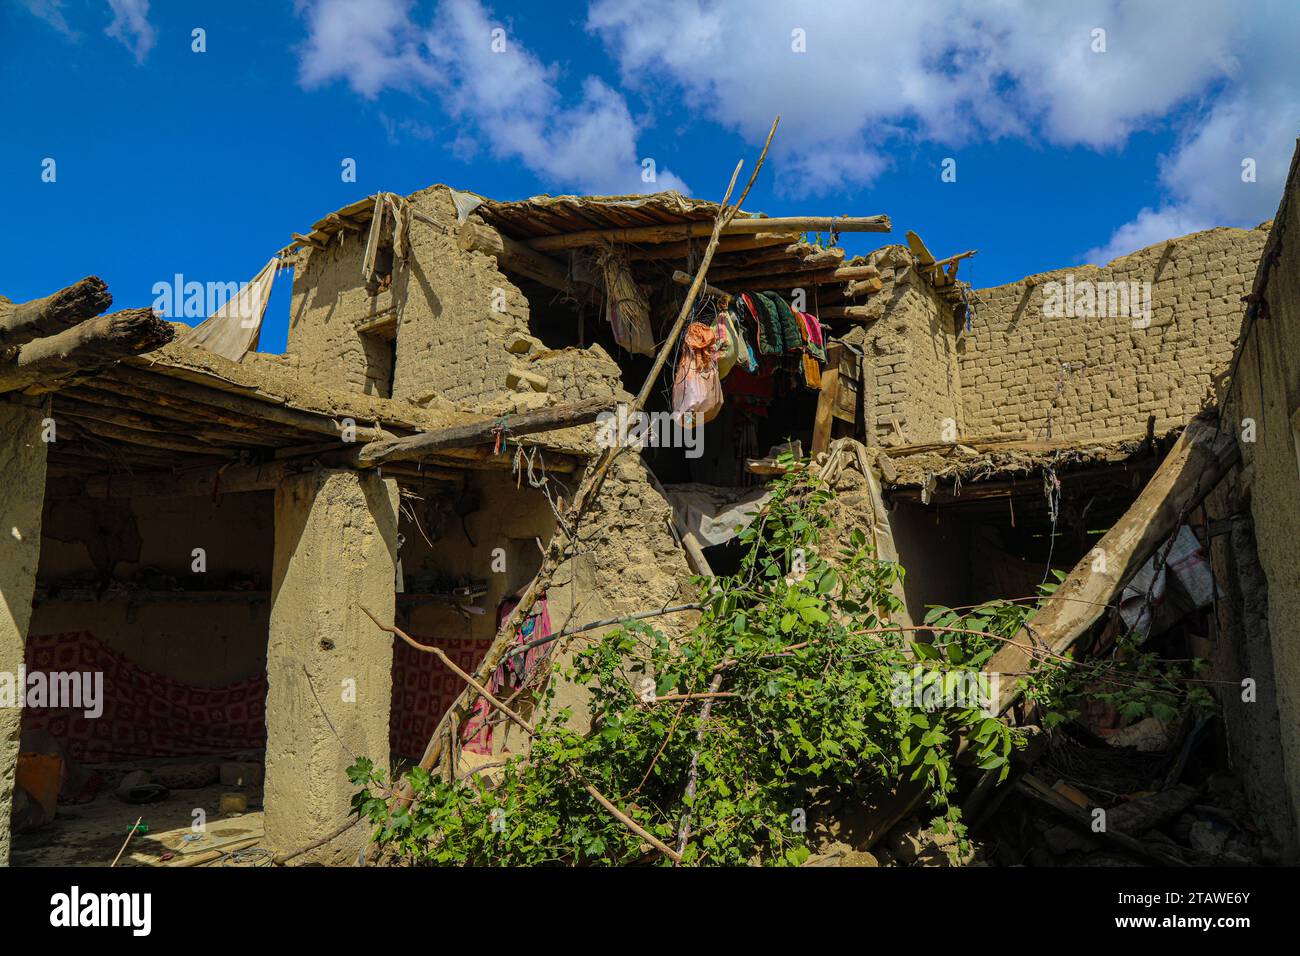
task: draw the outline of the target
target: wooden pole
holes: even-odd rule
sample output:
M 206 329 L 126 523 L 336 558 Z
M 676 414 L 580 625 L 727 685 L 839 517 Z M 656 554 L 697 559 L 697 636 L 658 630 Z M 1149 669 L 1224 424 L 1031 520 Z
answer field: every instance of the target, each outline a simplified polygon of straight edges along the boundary
M 499 433 L 523 435 L 592 423 L 603 412 L 612 408 L 608 399 L 593 398 L 567 405 L 550 406 L 516 415 L 490 419 L 400 438 L 375 441 L 360 447 L 355 454 L 354 463 L 361 467 L 373 467 L 389 461 L 415 460 L 440 450 L 465 447 L 490 441 Z
M 15 304 L 0 296 L 0 349 L 18 346 L 37 338 L 59 333 L 103 312 L 112 304 L 112 297 L 103 281 L 91 275 L 68 287 L 43 298 Z
M 127 846 L 134 835 L 143 818 L 140 816 L 130 829 L 122 845 L 114 859 L 109 867 L 114 869 L 125 851 Z
M 524 243 L 534 250 L 544 252 L 577 248 L 605 243 L 644 243 L 669 242 L 712 234 L 717 220 L 686 223 L 578 231 L 536 238 Z M 734 219 L 734 210 L 718 235 L 745 235 L 774 232 L 836 231 L 841 232 L 891 232 L 892 224 L 888 216 L 881 215 L 861 217 L 784 217 L 771 218 L 755 217 Z M 720 209 L 720 217 L 726 213 Z
M 86 320 L 61 332 L 31 341 L 20 347 L 16 354 L 0 362 L 0 393 L 25 389 L 34 393 L 55 390 L 61 381 L 73 375 L 112 364 L 125 357 L 151 351 L 171 341 L 174 336 L 173 327 L 147 309 L 132 309 Z

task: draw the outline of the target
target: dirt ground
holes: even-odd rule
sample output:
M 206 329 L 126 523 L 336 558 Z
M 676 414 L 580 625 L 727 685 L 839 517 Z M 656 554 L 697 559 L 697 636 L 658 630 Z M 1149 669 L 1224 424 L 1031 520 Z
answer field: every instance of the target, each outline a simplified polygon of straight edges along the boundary
M 216 784 L 198 789 L 174 789 L 165 800 L 147 804 L 130 804 L 118 799 L 111 784 L 101 789 L 92 801 L 79 804 L 59 803 L 56 818 L 46 826 L 13 835 L 10 866 L 108 866 L 117 854 L 129 830 L 139 817 L 146 832 L 136 832 L 117 866 L 162 866 L 183 864 L 189 857 L 246 839 L 260 837 L 263 832 L 262 794 L 260 787 L 239 790 Z M 222 814 L 219 810 L 221 795 L 237 791 L 247 795 L 249 810 L 241 814 Z M 203 811 L 204 825 L 201 832 L 195 829 L 195 810 Z M 218 859 L 209 865 L 241 865 L 235 861 Z M 95 767 L 103 775 L 114 773 L 112 767 Z M 172 858 L 164 862 L 163 854 L 171 852 Z

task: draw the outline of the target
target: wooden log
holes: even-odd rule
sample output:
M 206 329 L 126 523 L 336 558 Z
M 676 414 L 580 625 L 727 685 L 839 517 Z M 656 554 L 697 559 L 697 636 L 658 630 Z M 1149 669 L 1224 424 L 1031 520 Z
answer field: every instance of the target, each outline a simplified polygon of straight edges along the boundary
M 599 291 L 589 284 L 571 280 L 564 265 L 560 262 L 504 235 L 489 225 L 468 219 L 457 231 L 457 244 L 462 250 L 479 252 L 493 257 L 502 270 L 527 277 L 557 290 L 571 292 L 580 297 L 597 302 L 602 298 Z
M 189 403 L 179 407 L 152 399 L 139 397 L 145 393 L 100 377 L 93 380 L 94 388 L 83 381 L 61 391 L 59 402 L 55 406 L 55 413 L 66 402 L 84 403 L 132 411 L 155 418 L 178 422 L 190 428 L 219 426 L 239 432 L 254 432 L 275 445 L 285 441 L 300 441 L 302 436 L 299 431 L 265 422 L 226 414 L 206 406 Z
M 1127 512 L 1116 522 L 1061 583 L 1051 600 L 1034 616 L 1031 629 L 1023 629 L 990 660 L 984 670 L 997 674 L 1023 674 L 1030 666 L 1036 646 L 1057 656 L 1064 654 L 1097 621 L 1103 611 L 1116 602 L 1125 584 L 1176 530 L 1187 514 L 1207 496 L 1241 457 L 1231 429 L 1219 430 L 1213 421 L 1198 417 L 1189 424 Z M 1000 681 L 995 712 L 1004 713 L 1021 694 L 1020 680 Z M 1104 555 L 1104 562 L 1097 561 L 1097 554 Z
M 539 252 L 578 248 L 607 242 L 620 243 L 643 243 L 670 242 L 713 234 L 714 222 L 708 219 L 696 222 L 580 231 L 527 240 L 526 244 Z M 888 216 L 879 215 L 863 217 L 816 217 L 736 218 L 724 225 L 722 235 L 744 235 L 773 232 L 835 231 L 842 232 L 890 232 L 893 227 Z
M 94 419 L 65 408 L 60 414 L 60 418 L 71 421 L 79 426 L 80 430 L 109 440 L 190 454 L 210 455 L 233 452 L 233 447 L 188 440 L 184 437 L 144 430 Z
M 88 320 L 56 334 L 28 342 L 12 355 L 0 361 L 0 393 L 24 389 L 34 393 L 56 390 L 62 381 L 72 376 L 112 364 L 127 356 L 152 351 L 172 340 L 174 333 L 171 325 L 153 314 L 150 309 L 132 309 Z
M 879 318 L 879 311 L 867 306 L 833 306 L 821 308 L 816 315 L 820 321 L 845 320 L 864 322 L 871 321 Z
M 1080 807 L 1055 791 L 1042 780 L 1030 773 L 1014 785 L 1019 792 L 1051 808 L 1066 818 L 1084 832 L 1100 840 L 1114 845 L 1123 850 L 1164 865 L 1179 867 L 1188 866 L 1188 863 L 1165 848 L 1156 844 L 1138 839 L 1111 827 L 1099 831 L 1092 828 L 1092 816 L 1088 810 Z
M 70 286 L 43 298 L 21 303 L 12 303 L 0 296 L 0 349 L 18 346 L 34 339 L 59 333 L 103 312 L 112 304 L 112 297 L 103 281 L 96 276 L 89 276 Z
M 716 252 L 717 256 L 781 246 L 803 245 L 801 233 L 793 232 L 761 233 L 750 236 L 733 236 L 720 239 Z M 693 253 L 700 253 L 704 245 L 695 238 L 673 242 L 663 242 L 640 247 L 632 245 L 625 250 L 630 260 L 688 259 Z
M 254 421 L 269 421 L 312 434 L 340 437 L 342 415 L 337 417 L 296 408 L 271 400 L 269 394 L 265 398 L 253 397 L 255 393 L 247 388 L 236 390 L 221 387 L 220 379 L 211 379 L 206 385 L 180 377 L 175 369 L 160 363 L 147 372 L 121 366 L 114 369 L 106 376 L 96 380 L 96 387 L 112 388 L 111 382 L 123 382 L 153 394 L 161 401 L 183 408 L 191 401 Z M 386 437 L 369 426 L 363 426 L 358 418 L 354 435 L 359 443 Z
M 1005 713 L 1023 692 L 1019 676 L 1029 671 L 1035 659 L 1045 654 L 1060 657 L 1095 624 L 1103 612 L 1114 604 L 1126 583 L 1176 530 L 1179 524 L 1220 482 L 1241 457 L 1231 430 L 1218 431 L 1213 420 L 1198 417 L 1189 424 L 1129 509 L 1083 557 L 1032 620 L 1032 631 L 1026 626 L 993 656 L 983 669 L 990 674 L 1008 676 L 995 682 L 997 693 L 992 709 L 995 714 Z M 887 808 L 886 816 L 896 821 L 908 815 L 924 795 L 917 792 L 908 803 L 901 800 Z
M 612 403 L 606 399 L 588 399 L 571 405 L 551 406 L 512 416 L 504 416 L 499 419 L 488 419 L 397 439 L 383 440 L 368 443 L 357 450 L 352 460 L 359 467 L 373 467 L 387 461 L 416 460 L 435 452 L 492 442 L 500 430 L 511 435 L 521 435 L 592 423 L 599 414 L 612 408 Z
M 802 258 L 791 257 L 775 261 L 761 262 L 751 265 L 730 266 L 726 265 L 710 271 L 711 280 L 722 282 L 736 280 L 750 281 L 752 277 L 772 277 L 773 281 L 780 281 L 777 277 L 797 278 L 810 273 L 831 275 L 833 280 L 863 277 L 860 273 L 839 274 L 841 269 L 868 269 L 875 273 L 874 267 L 843 267 L 842 252 L 838 258 L 819 255 Z

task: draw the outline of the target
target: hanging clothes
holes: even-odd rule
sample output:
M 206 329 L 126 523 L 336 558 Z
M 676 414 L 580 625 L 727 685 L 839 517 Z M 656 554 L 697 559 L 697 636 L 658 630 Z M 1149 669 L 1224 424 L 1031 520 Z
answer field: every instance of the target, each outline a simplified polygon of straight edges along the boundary
M 672 390 L 673 412 L 676 416 L 699 416 L 701 422 L 706 423 L 714 418 L 721 408 L 723 401 L 715 351 L 716 335 L 714 326 L 692 321 L 685 332 Z
M 801 322 L 804 337 L 805 349 L 810 353 L 820 362 L 824 364 L 827 360 L 823 330 L 818 320 L 814 315 L 804 312 L 796 313 Z
M 803 350 L 803 338 L 800 332 L 801 324 L 792 309 L 778 293 L 769 290 L 759 294 L 770 301 L 776 312 L 784 352 L 789 353 L 799 352 Z
M 761 298 L 757 293 L 743 292 L 739 298 L 755 327 L 759 351 L 762 355 L 780 355 L 783 350 L 779 323 L 773 306 Z
M 719 379 L 725 379 L 737 361 L 738 355 L 736 337 L 726 321 L 726 314 L 722 312 L 714 325 L 715 337 L 715 354 L 718 371 Z
M 509 657 L 494 671 L 488 685 L 489 692 L 499 699 L 503 696 L 500 691 L 522 687 L 549 655 L 555 643 L 549 643 Z M 475 703 L 472 715 L 466 722 L 462 735 L 463 749 L 480 754 L 492 754 L 493 727 L 487 723 L 494 710 L 481 695 Z M 538 598 L 532 612 L 516 630 L 515 644 L 522 645 L 551 635 L 552 629 L 546 598 Z M 501 628 L 519 603 L 517 598 L 506 598 L 499 604 L 497 615 L 497 630 Z
M 732 311 L 728 311 L 723 314 L 723 320 L 727 323 L 728 329 L 734 338 L 737 352 L 736 364 L 750 374 L 756 373 L 758 366 L 757 360 L 747 340 L 743 323 Z

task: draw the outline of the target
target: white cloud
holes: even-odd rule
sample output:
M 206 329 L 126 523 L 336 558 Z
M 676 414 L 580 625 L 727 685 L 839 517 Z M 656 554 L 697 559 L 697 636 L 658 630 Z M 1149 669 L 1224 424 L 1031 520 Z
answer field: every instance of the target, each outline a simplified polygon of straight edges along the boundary
M 148 20 L 149 4 L 148 0 L 108 0 L 108 4 L 113 14 L 113 19 L 105 30 L 106 35 L 118 40 L 135 56 L 137 63 L 143 63 L 156 41 L 156 32 Z
M 1119 257 L 1165 240 L 1210 228 L 1217 223 L 1200 215 L 1197 211 L 1174 205 L 1157 209 L 1143 208 L 1133 220 L 1123 225 L 1114 232 L 1106 244 L 1089 250 L 1081 256 L 1082 261 L 1102 266 Z
M 308 38 L 300 48 L 300 80 L 307 89 L 343 79 L 361 96 L 374 99 L 385 89 L 434 92 L 447 112 L 463 127 L 456 138 L 458 154 L 464 156 L 479 143 L 497 158 L 519 160 L 551 188 L 576 188 L 584 191 L 621 193 L 687 187 L 660 163 L 656 183 L 641 182 L 641 157 L 636 146 L 639 129 L 622 95 L 594 76 L 583 80 L 578 102 L 566 102 L 559 85 L 559 68 L 542 62 L 477 0 L 445 0 L 437 5 L 429 30 L 423 30 L 413 21 L 414 5 L 406 0 L 299 0 L 297 9 L 307 22 Z
M 1177 146 L 1159 167 L 1164 202 L 1143 210 L 1091 256 L 1128 253 L 1145 242 L 1216 224 L 1253 224 L 1272 215 L 1300 124 L 1300 60 L 1292 49 L 1300 28 L 1300 7 L 1290 4 L 1238 8 L 1210 0 L 1086 0 L 1069 4 L 948 0 L 867 7 L 856 0 L 829 0 L 799 7 L 776 0 L 592 0 L 586 25 L 617 61 L 624 83 L 652 99 L 681 97 L 699 114 L 759 143 L 778 112 L 783 126 L 772 156 L 780 190 L 790 195 L 814 194 L 870 184 L 888 165 L 889 148 L 927 143 L 953 148 L 1010 136 L 1065 147 L 1120 148 L 1136 130 L 1165 127 L 1178 131 Z M 1258 183 L 1241 183 L 1241 160 L 1248 155 L 1258 160 Z M 793 52 L 792 30 L 803 30 L 807 52 Z M 1105 52 L 1094 52 L 1096 29 L 1104 30 Z
M 23 6 L 32 14 L 45 22 L 59 32 L 70 38 L 76 38 L 77 34 L 73 31 L 67 22 L 63 12 L 64 0 L 21 0 Z
M 408 89 L 436 81 L 438 77 L 423 46 L 423 35 L 410 20 L 412 3 L 408 0 L 296 0 L 295 10 L 307 20 L 308 37 L 299 48 L 300 83 L 307 89 L 313 89 L 339 79 L 344 79 L 355 92 L 368 99 L 374 99 L 385 87 Z

